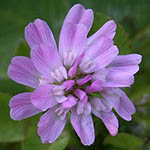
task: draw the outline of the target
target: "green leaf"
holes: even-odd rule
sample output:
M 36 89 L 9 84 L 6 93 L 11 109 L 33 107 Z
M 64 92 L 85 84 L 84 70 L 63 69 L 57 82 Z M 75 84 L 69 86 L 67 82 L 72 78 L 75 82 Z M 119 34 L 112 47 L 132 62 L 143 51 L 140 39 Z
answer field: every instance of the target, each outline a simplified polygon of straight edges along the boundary
M 150 137 L 147 137 L 144 141 L 144 143 L 142 149 L 143 150 L 150 150 Z
M 149 127 L 150 121 L 150 116 L 149 118 L 150 110 L 150 103 L 149 98 L 150 100 L 150 94 L 145 94 L 140 100 L 135 103 L 136 105 L 136 114 L 135 114 L 133 119 L 138 123 L 143 126 L 144 130 L 143 128 L 143 132 L 145 133 L 145 136 L 149 136 L 150 130 L 150 125 Z
M 108 150 L 114 150 L 114 149 L 118 150 L 122 149 L 120 150 L 141 150 L 142 142 L 142 140 L 135 136 L 125 133 L 119 133 L 118 135 L 114 137 L 112 136 L 110 136 L 106 137 L 105 142 L 104 140 L 104 145 L 110 148 L 106 149 Z
M 89 95 L 93 97 L 96 97 L 101 98 L 103 97 L 99 94 L 101 93 L 90 93 Z
M 58 139 L 59 140 L 55 140 L 57 141 L 55 142 L 52 144 L 51 144 L 49 149 L 47 150 L 64 150 L 68 144 L 69 141 L 71 137 L 71 135 L 70 135 L 68 130 L 64 130 Z
M 145 76 L 147 72 L 147 76 L 149 72 L 150 74 L 150 60 L 149 62 L 150 54 L 150 49 L 149 51 L 150 43 L 150 26 L 147 27 L 139 33 L 136 36 L 133 40 L 132 43 L 132 48 L 134 52 L 139 53 L 142 55 L 142 60 L 141 67 L 144 72 L 145 70 Z
M 127 54 L 131 51 L 130 48 L 130 42 L 128 38 L 128 36 L 123 27 L 119 24 L 117 24 L 117 28 L 116 35 L 114 39 L 115 44 L 115 46 L 116 44 L 119 49 L 120 54 Z M 106 16 L 100 13 L 95 13 L 94 16 L 94 22 L 89 34 L 90 35 L 94 33 L 105 23 L 109 20 L 113 19 L 111 18 Z
M 19 93 L 21 93 L 27 91 L 27 88 L 26 87 L 15 82 L 10 79 L 6 78 L 2 78 L 1 80 L 0 78 L 0 92 L 5 93 L 11 95 L 15 95 Z
M 149 82 L 149 77 L 147 75 L 143 74 L 139 74 L 135 76 L 135 82 L 131 87 L 128 92 L 129 97 L 135 102 L 140 101 L 144 95 L 150 93 L 150 88 L 148 82 L 149 84 L 148 80 Z
M 102 13 L 113 18 L 118 22 L 119 22 L 133 35 L 137 33 L 137 31 L 143 28 L 149 24 L 150 24 L 149 14 L 150 14 L 149 4 L 149 0 L 110 0 L 109 1 L 103 0 L 94 0 L 94 2 L 91 0 L 72 0 L 72 4 L 79 3 L 83 4 L 86 8 L 92 8 L 94 11 Z
M 21 150 L 21 142 L 14 142 L 12 143 L 0 143 L 0 150 Z
M 150 122 L 150 118 L 148 114 L 150 113 L 149 110 L 150 105 L 149 102 L 149 97 L 145 98 L 145 97 L 150 94 L 149 78 L 150 70 L 150 60 L 149 62 L 150 54 L 149 48 L 150 44 L 150 34 L 149 36 L 150 30 L 150 26 L 149 26 L 136 35 L 132 42 L 132 48 L 134 53 L 138 53 L 142 54 L 142 63 L 141 63 L 139 72 L 135 77 L 135 82 L 133 86 L 130 89 L 128 93 L 128 94 L 130 97 L 134 102 L 136 104 L 137 110 L 136 114 L 134 115 L 134 119 L 140 124 L 144 127 L 145 131 L 144 129 L 145 134 L 149 132 L 147 131 L 150 131 L 150 127 L 148 125 Z M 145 101 L 143 105 L 142 102 L 144 100 L 145 99 Z
M 116 36 L 115 36 L 114 40 L 115 44 L 119 49 L 119 54 L 124 55 L 125 54 L 129 54 L 131 52 L 130 45 L 131 47 L 130 42 L 130 41 L 128 37 L 128 35 L 124 28 L 119 24 L 117 24 Z
M 30 57 L 30 48 L 26 42 L 27 41 L 22 40 L 22 42 L 21 40 L 16 50 L 15 55 L 18 56 L 23 56 Z
M 0 93 L 0 120 L 1 118 L 0 127 L 0 142 L 15 142 L 23 140 L 23 126 L 22 122 L 15 121 L 10 118 L 9 111 L 10 111 L 9 108 L 8 104 L 11 97 L 9 95 L 2 93 Z
M 42 144 L 40 138 L 37 133 L 37 124 L 39 120 L 40 116 L 41 115 L 38 115 L 34 116 L 24 120 L 24 140 L 22 142 L 22 150 L 47 150 L 49 146 L 48 144 Z

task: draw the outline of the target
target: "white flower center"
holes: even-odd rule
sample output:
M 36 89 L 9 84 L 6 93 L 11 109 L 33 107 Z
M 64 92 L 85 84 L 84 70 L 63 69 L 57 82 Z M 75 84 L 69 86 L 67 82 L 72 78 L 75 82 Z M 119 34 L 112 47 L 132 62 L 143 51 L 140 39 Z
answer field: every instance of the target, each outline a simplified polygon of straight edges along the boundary
M 81 71 L 85 73 L 89 73 L 93 71 L 92 70 L 96 67 L 95 66 L 92 60 L 90 59 L 86 59 L 88 58 L 84 59 L 83 59 L 80 64 L 79 66 Z
M 61 68 L 55 69 L 52 73 L 51 71 L 51 75 L 54 79 L 55 80 L 58 82 L 62 82 L 63 80 L 68 78 L 67 75 L 66 69 L 63 67 L 59 67 Z
M 78 55 L 74 52 L 65 52 L 64 55 L 64 64 L 67 68 L 72 66 L 77 56 Z

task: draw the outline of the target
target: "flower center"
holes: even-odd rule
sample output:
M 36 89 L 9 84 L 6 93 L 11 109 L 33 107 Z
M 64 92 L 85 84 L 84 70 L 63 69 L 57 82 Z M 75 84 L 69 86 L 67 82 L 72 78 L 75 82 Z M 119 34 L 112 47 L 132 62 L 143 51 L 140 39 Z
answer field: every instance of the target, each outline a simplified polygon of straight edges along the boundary
M 78 55 L 74 52 L 65 52 L 64 55 L 64 66 L 67 67 L 67 68 L 72 66 L 77 56 Z
M 83 103 L 87 102 L 88 100 L 88 95 L 92 93 L 98 92 L 102 90 L 102 82 L 97 80 L 93 81 L 92 82 L 92 78 L 90 74 L 88 75 L 80 75 L 84 77 L 80 78 L 79 77 L 78 75 L 74 78 L 70 80 L 65 80 L 61 85 L 57 85 L 55 89 L 54 87 L 53 93 L 54 91 L 54 95 L 58 97 L 59 96 L 63 96 L 68 97 L 70 95 L 74 96 L 79 101 Z M 65 99 L 64 101 L 60 101 L 63 102 L 66 100 L 67 99 L 63 98 L 64 99 Z
M 83 113 L 87 114 L 90 113 L 91 109 L 91 104 L 87 101 L 89 101 L 88 96 L 92 93 L 98 92 L 102 90 L 102 81 L 93 79 L 93 74 L 91 70 L 95 67 L 92 60 L 84 59 L 84 53 L 82 54 L 77 58 L 76 54 L 72 52 L 66 52 L 64 55 L 64 66 L 67 67 L 67 70 L 63 67 L 56 68 L 51 74 L 54 80 L 54 83 L 53 94 L 55 98 L 59 105 L 58 109 L 55 111 L 58 116 L 62 119 L 64 119 L 66 115 L 72 107 L 76 106 L 76 108 L 77 114 L 81 114 Z M 40 79 L 40 85 L 44 84 L 47 82 L 49 84 L 44 78 Z

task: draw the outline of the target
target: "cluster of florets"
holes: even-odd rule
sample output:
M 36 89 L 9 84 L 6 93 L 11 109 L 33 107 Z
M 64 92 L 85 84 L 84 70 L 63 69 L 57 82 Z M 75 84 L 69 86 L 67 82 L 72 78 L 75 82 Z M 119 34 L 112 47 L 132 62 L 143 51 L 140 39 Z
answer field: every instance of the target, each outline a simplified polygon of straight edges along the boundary
M 12 98 L 9 105 L 11 109 L 10 113 L 12 118 L 15 120 L 21 120 L 41 112 L 45 112 L 41 117 L 38 126 L 38 133 L 43 143 L 47 142 L 52 143 L 59 137 L 67 121 L 68 113 L 70 113 L 70 120 L 73 127 L 84 145 L 89 145 L 93 143 L 95 139 L 95 134 L 92 113 L 102 120 L 111 135 L 116 135 L 118 131 L 118 121 L 112 110 L 114 108 L 118 115 L 127 121 L 131 120 L 131 115 L 135 113 L 135 107 L 124 92 L 119 88 L 128 87 L 134 82 L 134 75 L 139 69 L 138 65 L 141 61 L 141 56 L 137 54 L 118 56 L 118 48 L 114 44 L 113 39 L 116 32 L 116 24 L 111 20 L 107 22 L 95 33 L 91 36 L 87 37 L 89 31 L 93 22 L 93 11 L 90 9 L 86 9 L 81 5 L 78 4 L 73 6 L 67 15 L 61 30 L 59 41 L 59 48 L 58 50 L 52 33 L 46 22 L 38 19 L 28 25 L 25 29 L 25 37 L 31 49 L 31 59 L 23 56 L 18 56 L 13 58 L 8 71 L 8 76 L 13 80 L 21 84 L 35 88 L 33 92 L 20 93 Z

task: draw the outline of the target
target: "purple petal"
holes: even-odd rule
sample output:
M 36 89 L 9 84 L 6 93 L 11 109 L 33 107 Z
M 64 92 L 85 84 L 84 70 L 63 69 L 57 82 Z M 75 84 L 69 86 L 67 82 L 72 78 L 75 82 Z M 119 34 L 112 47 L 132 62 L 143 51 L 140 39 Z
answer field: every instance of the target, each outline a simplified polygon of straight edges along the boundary
M 64 81 L 62 85 L 65 89 L 65 91 L 71 90 L 74 85 L 75 85 L 75 81 L 73 80 L 68 80 Z
M 26 93 L 22 93 L 17 95 L 13 97 L 12 98 L 10 101 L 9 105 L 10 109 L 10 115 L 13 120 L 21 120 L 32 116 L 41 112 L 41 110 L 40 110 L 34 106 L 31 102 L 30 96 L 31 98 L 32 93 L 28 93 L 30 92 Z
M 130 87 L 130 84 L 131 86 L 134 82 L 134 76 L 130 73 L 119 70 L 116 70 L 112 68 L 112 69 L 109 70 L 107 76 L 106 75 L 106 80 L 104 84 L 103 83 L 103 87 Z
M 113 61 L 113 59 L 117 56 L 118 52 L 118 48 L 117 47 L 112 44 L 114 44 L 112 39 L 108 39 L 104 37 L 101 37 L 95 41 L 89 46 L 86 48 L 86 52 L 85 55 L 82 60 L 79 66 L 80 66 L 81 71 L 87 73 L 95 72 L 96 71 L 103 68 Z
M 96 57 L 94 61 L 96 65 L 96 69 L 95 67 L 94 71 L 98 71 L 98 70 L 102 69 L 111 63 L 113 60 L 118 54 L 118 48 L 115 46 L 113 46 L 110 48 L 106 51 L 105 51 L 97 57 Z
M 82 90 L 78 89 L 77 88 L 74 92 L 74 93 L 80 100 L 80 101 L 84 103 L 87 102 L 88 98 L 87 94 L 85 94 L 87 93 Z
M 84 53 L 82 53 L 76 60 L 73 66 L 69 69 L 68 73 L 69 77 L 74 78 L 76 74 L 77 70 L 77 68 L 80 62 L 84 56 Z
M 70 22 L 76 24 L 84 24 L 87 28 L 88 32 L 89 31 L 92 25 L 94 17 L 93 13 L 94 12 L 90 9 L 85 10 L 85 9 L 82 5 L 78 4 L 77 4 L 73 6 L 68 13 L 64 21 L 64 24 L 62 28 L 65 26 L 65 23 Z
M 39 82 L 40 75 L 34 66 L 32 62 L 29 58 L 22 56 L 18 56 L 14 57 L 11 61 L 11 63 L 8 69 L 8 76 L 13 80 L 21 84 L 29 86 L 34 88 L 38 86 Z
M 78 101 L 77 98 L 73 97 L 75 96 L 69 95 L 67 100 L 66 101 L 62 103 L 62 107 L 67 109 L 72 107 L 76 105 L 77 101 Z
M 43 111 L 47 110 L 47 109 L 52 107 L 56 105 L 57 104 L 58 104 L 55 98 L 55 97 L 52 92 L 54 88 L 54 86 L 52 85 L 42 85 L 44 86 L 39 86 L 33 93 L 31 97 L 31 100 L 32 104 L 38 108 Z
M 107 91 L 103 93 L 101 93 L 104 98 L 111 104 L 112 104 L 112 105 L 116 111 L 120 116 L 121 117 L 126 120 L 129 121 L 133 118 L 130 116 L 136 112 L 134 111 L 136 111 L 134 106 L 133 104 L 127 96 L 123 91 L 119 89 L 115 89 L 114 92 L 115 93 L 108 93 Z
M 84 103 L 80 101 L 77 103 L 77 106 L 76 113 L 79 115 L 83 113 L 84 111 Z
M 93 112 L 95 116 L 96 116 L 101 119 L 111 135 L 113 136 L 117 135 L 118 131 L 118 127 L 119 125 L 118 120 L 114 114 L 113 112 L 99 112 L 94 109 L 92 109 Z
M 91 98 L 90 101 L 91 104 L 96 111 L 110 112 L 112 109 L 111 103 L 110 105 L 105 99 L 101 98 L 102 99 L 95 97 L 97 98 Z
M 96 40 L 101 37 L 105 37 L 109 39 L 113 39 L 115 35 L 116 31 L 116 25 L 114 21 L 113 20 L 109 20 L 111 21 L 106 22 L 98 31 L 88 38 L 88 44 L 90 45 Z
M 112 67 L 115 69 L 121 70 L 127 72 L 132 73 L 130 74 L 134 74 L 139 70 L 139 66 L 138 65 L 140 64 L 142 57 L 141 55 L 135 54 L 129 54 L 131 55 L 127 55 L 117 56 L 110 65 Z
M 52 80 L 51 73 L 51 72 L 55 70 L 54 69 L 62 67 L 61 59 L 60 59 L 57 49 L 55 49 L 55 48 L 44 45 L 40 45 L 39 47 L 34 47 L 31 52 L 31 58 L 35 66 L 40 73 L 47 78 L 51 80 Z
M 74 56 L 76 57 L 80 55 L 83 51 L 85 47 L 86 43 L 87 31 L 86 27 L 82 24 L 76 24 L 70 23 L 66 23 L 63 28 L 60 35 L 59 44 L 59 50 L 60 54 L 64 61 L 67 61 L 72 62 L 72 59 L 68 58 L 70 57 L 66 55 L 71 52 L 73 53 L 73 54 L 72 58 Z M 68 62 L 65 63 L 68 64 Z
M 85 89 L 86 92 L 88 93 L 92 93 L 100 91 L 103 89 L 102 86 L 102 82 L 98 80 L 94 81 L 93 81 L 89 87 L 88 85 Z
M 37 19 L 32 23 L 28 24 L 28 25 L 25 29 L 25 36 L 26 40 L 31 48 L 35 47 L 36 46 L 40 46 L 42 44 L 46 45 L 50 45 L 52 47 L 56 48 L 56 43 L 54 39 L 54 37 L 47 23 L 42 20 L 38 19 Z
M 40 84 L 39 82 L 39 86 L 44 85 L 50 84 L 51 82 L 47 79 L 41 77 L 39 80 Z
M 88 115 L 91 113 L 91 104 L 88 102 L 82 103 L 84 102 L 79 101 L 77 104 L 77 108 L 76 111 L 77 115 L 83 114 Z
M 106 51 L 111 47 L 112 47 L 114 43 L 112 39 L 107 38 L 103 37 L 101 37 L 99 38 L 92 43 L 87 49 L 86 51 L 86 55 L 87 55 L 92 58 L 95 58 L 102 54 L 102 53 Z
M 51 108 L 43 115 L 42 116 L 40 119 L 40 120 L 38 124 L 38 135 L 41 137 L 42 143 L 47 143 L 45 142 L 53 143 L 60 135 L 64 128 L 67 121 L 67 116 L 66 116 L 63 121 L 60 117 L 59 117 L 55 111 L 56 109 L 56 107 L 52 107 L 54 108 Z
M 95 72 L 94 73 L 92 76 L 93 81 L 94 80 L 98 80 L 104 82 L 105 82 L 106 79 L 105 79 L 108 72 L 108 69 L 104 68 L 100 70 Z
M 95 135 L 93 122 L 91 114 L 87 115 L 77 115 L 77 112 L 76 114 L 75 109 L 73 109 L 71 115 L 71 123 L 77 134 L 80 138 L 81 142 L 85 145 L 90 145 L 94 142 L 95 138 Z
M 117 107 L 119 112 L 120 112 L 121 117 L 122 116 L 125 116 L 126 111 L 127 112 L 132 115 L 132 113 L 133 115 L 136 111 L 135 107 L 131 101 L 125 93 L 125 92 L 118 88 L 117 90 L 116 88 L 116 95 L 117 93 L 119 97 L 120 95 L 120 101 L 121 105 L 120 103 L 121 106 Z M 120 107 L 124 107 L 124 109 L 122 108 Z M 125 108 L 125 112 L 124 110 Z
M 91 104 L 88 102 L 87 101 L 84 105 L 84 113 L 85 115 L 89 115 L 91 112 Z
M 83 78 L 77 80 L 77 84 L 80 86 L 84 85 L 86 83 L 91 80 L 91 75 L 88 75 Z

